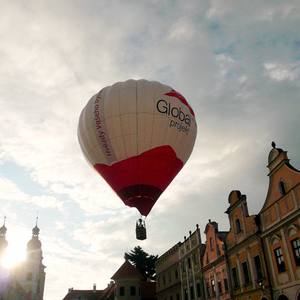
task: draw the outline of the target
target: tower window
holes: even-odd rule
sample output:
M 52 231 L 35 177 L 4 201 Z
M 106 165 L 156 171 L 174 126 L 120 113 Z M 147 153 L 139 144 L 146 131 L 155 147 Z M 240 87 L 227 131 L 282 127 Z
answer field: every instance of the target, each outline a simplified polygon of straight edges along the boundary
M 297 266 L 300 266 L 300 239 L 298 238 L 291 241 L 295 262 Z
M 284 196 L 286 193 L 286 187 L 285 183 L 281 180 L 279 183 L 279 190 L 281 195 Z
M 242 231 L 241 224 L 239 219 L 237 219 L 235 220 L 236 228 L 236 233 L 240 233 Z
M 274 253 L 277 265 L 278 271 L 280 273 L 285 271 L 285 266 L 284 259 L 282 251 L 283 250 L 279 247 L 274 250 Z
M 27 274 L 26 278 L 28 281 L 32 280 L 32 273 L 30 272 L 28 273 Z
M 213 239 L 211 238 L 209 239 L 210 243 L 210 249 L 213 250 L 214 250 L 213 247 Z

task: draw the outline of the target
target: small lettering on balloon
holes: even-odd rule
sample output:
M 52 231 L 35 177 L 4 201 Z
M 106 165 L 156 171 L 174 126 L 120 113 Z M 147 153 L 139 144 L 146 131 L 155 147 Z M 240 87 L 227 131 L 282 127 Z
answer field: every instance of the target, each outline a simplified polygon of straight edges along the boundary
M 111 155 L 112 157 L 112 153 L 109 146 L 107 142 L 106 133 L 103 129 L 103 122 L 100 115 L 100 108 L 99 101 L 100 103 L 100 98 L 99 96 L 95 99 L 94 114 L 94 118 L 96 125 L 96 129 L 97 135 L 100 140 L 102 148 L 105 154 L 110 157 Z
M 190 128 L 182 123 L 183 122 L 179 122 L 172 120 L 170 120 L 169 126 L 172 127 L 176 128 L 179 132 L 183 132 L 187 134 L 189 133 Z

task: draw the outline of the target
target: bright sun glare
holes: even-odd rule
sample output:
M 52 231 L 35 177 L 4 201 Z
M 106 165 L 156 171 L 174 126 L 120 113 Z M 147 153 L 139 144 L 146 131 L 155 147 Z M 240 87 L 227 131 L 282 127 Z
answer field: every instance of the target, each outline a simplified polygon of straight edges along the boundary
M 18 236 L 14 236 L 14 239 L 10 240 L 8 240 L 8 246 L 4 253 L 2 258 L 0 262 L 3 267 L 9 269 L 14 267 L 26 259 L 26 241 L 24 237 Z

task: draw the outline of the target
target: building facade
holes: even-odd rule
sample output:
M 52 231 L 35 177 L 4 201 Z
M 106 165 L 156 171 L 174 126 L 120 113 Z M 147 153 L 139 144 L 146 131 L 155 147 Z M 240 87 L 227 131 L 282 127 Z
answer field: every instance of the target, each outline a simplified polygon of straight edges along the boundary
M 197 224 L 195 232 L 189 231 L 189 237 L 184 236 L 184 241 L 178 243 L 161 256 L 158 259 L 156 263 L 157 285 L 157 300 L 189 300 L 193 299 L 197 300 L 204 299 L 204 291 L 202 275 L 202 258 L 205 246 L 202 244 L 199 226 Z
M 67 294 L 62 300 L 157 300 L 155 293 L 155 282 L 150 281 L 146 281 L 141 273 L 127 260 L 126 260 L 115 273 L 112 277 L 112 280 L 108 286 L 103 290 L 97 290 L 95 284 L 92 290 L 77 290 L 70 288 Z
M 156 291 L 158 299 L 165 299 L 180 300 L 182 291 L 181 288 L 180 267 L 179 250 L 181 245 L 181 241 L 174 246 L 166 252 L 157 260 L 156 265 Z
M 32 231 L 32 237 L 27 246 L 27 260 L 10 271 L 2 269 L 2 274 L 5 274 L 5 278 L 2 282 L 0 289 L 0 300 L 14 300 L 18 299 L 27 300 L 43 300 L 45 281 L 45 267 L 42 262 L 43 258 L 42 253 L 42 245 L 39 236 L 40 229 L 36 225 Z M 3 254 L 8 244 L 5 237 L 7 230 L 5 224 L 0 229 L 0 253 Z
M 178 258 L 174 262 L 174 267 L 179 265 L 180 275 L 180 282 L 176 282 L 177 287 L 181 286 L 181 300 L 204 299 L 270 300 L 300 300 L 300 171 L 291 165 L 286 151 L 276 147 L 274 141 L 268 157 L 269 183 L 266 199 L 262 203 L 262 207 L 257 215 L 249 215 L 246 196 L 237 190 L 231 192 L 228 199 L 229 205 L 227 210 L 230 226 L 229 232 L 219 232 L 217 222 L 209 221 L 205 229 L 206 240 L 205 247 L 201 247 L 200 233 L 198 240 L 192 239 L 198 235 L 193 233 L 175 248 L 171 255 Z M 168 259 L 165 258 L 171 254 L 167 252 L 158 258 L 157 271 L 158 279 L 167 269 Z M 159 300 L 174 300 L 173 296 L 167 293 L 169 286 L 157 287 Z M 192 255 L 197 252 L 201 254 L 197 259 Z M 197 267 L 195 259 L 200 262 Z M 202 248 L 206 251 L 198 251 Z
M 227 266 L 225 255 L 225 240 L 227 232 L 218 230 L 218 224 L 210 220 L 206 226 L 205 230 L 206 240 L 206 244 L 205 251 L 203 257 L 203 265 L 202 270 L 204 282 L 204 287 L 205 295 L 206 299 L 230 299 Z
M 275 143 L 272 143 L 273 148 L 268 156 L 269 182 L 267 196 L 259 215 L 261 235 L 266 251 L 266 256 L 272 289 L 272 296 L 274 300 L 300 299 L 300 171 L 295 168 L 289 163 L 289 159 L 286 151 L 276 147 Z
M 226 212 L 228 214 L 230 225 L 230 230 L 226 239 L 226 254 L 228 263 L 228 267 L 231 278 L 231 294 L 234 299 L 248 299 L 259 300 L 264 298 L 269 299 L 271 295 L 269 281 L 269 276 L 265 258 L 265 252 L 263 246 L 262 241 L 257 223 L 257 216 L 253 215 L 249 216 L 246 196 L 239 191 L 232 191 L 229 195 L 228 201 L 230 205 Z

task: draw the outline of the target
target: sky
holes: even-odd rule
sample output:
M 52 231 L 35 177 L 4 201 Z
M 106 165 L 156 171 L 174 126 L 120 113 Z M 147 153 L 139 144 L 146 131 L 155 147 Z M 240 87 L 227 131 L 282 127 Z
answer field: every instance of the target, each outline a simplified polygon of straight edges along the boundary
M 300 85 L 300 2 L 296 0 L 212 1 L 141 0 L 32 1 L 1 1 L 0 22 L 0 218 L 7 216 L 7 238 L 11 253 L 17 249 L 24 252 L 38 213 L 46 276 L 45 300 L 63 299 L 69 287 L 77 289 L 91 289 L 94 282 L 100 290 L 106 287 L 115 271 L 123 262 L 124 253 L 139 245 L 148 253 L 161 255 L 199 225 L 202 233 L 209 218 L 218 222 L 220 230 L 228 230 L 228 218 L 224 212 L 228 206 L 228 196 L 231 190 L 239 190 L 246 195 L 250 214 L 258 213 L 264 202 L 268 186 L 267 158 L 273 140 L 281 148 L 287 150 L 292 165 L 300 169 L 299 91 Z M 135 221 L 139 215 L 135 209 L 126 207 L 99 175 L 88 165 L 81 152 L 77 138 L 77 129 L 79 114 L 91 96 L 107 85 L 130 78 L 156 80 L 171 86 L 182 93 L 194 109 L 198 126 L 196 143 L 189 161 L 160 198 L 147 219 L 147 241 L 135 240 Z

